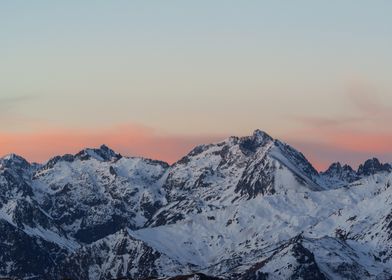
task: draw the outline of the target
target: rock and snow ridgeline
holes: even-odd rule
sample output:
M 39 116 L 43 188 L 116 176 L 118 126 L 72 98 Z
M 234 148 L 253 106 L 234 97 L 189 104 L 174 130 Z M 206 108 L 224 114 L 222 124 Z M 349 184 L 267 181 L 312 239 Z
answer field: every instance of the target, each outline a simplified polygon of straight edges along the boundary
M 124 157 L 105 146 L 95 149 L 86 149 L 74 155 L 56 156 L 43 165 L 29 163 L 18 155 L 11 155 L 0 159 L 0 275 L 31 279 L 112 279 L 124 277 L 137 279 L 212 279 L 391 279 L 392 272 L 392 166 L 371 158 L 354 171 L 350 166 L 334 163 L 324 172 L 318 173 L 299 151 L 257 129 L 250 137 L 231 137 L 219 143 L 198 146 L 182 159 L 172 165 L 159 161 L 133 157 Z

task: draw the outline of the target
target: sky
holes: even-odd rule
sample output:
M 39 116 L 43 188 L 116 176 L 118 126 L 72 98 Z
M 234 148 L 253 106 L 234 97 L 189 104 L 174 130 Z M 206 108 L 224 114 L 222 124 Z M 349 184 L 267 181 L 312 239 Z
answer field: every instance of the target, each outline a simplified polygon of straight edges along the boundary
M 32 161 L 43 162 L 57 154 L 74 153 L 85 147 L 94 147 L 104 143 L 125 155 L 137 155 L 174 162 L 198 144 L 214 142 L 231 135 L 248 135 L 258 128 L 300 149 L 319 170 L 336 161 L 356 165 L 373 155 L 384 161 L 392 161 L 392 38 L 392 1 L 229 1 L 74 1 L 25 1 L 0 1 L 0 154 L 17 153 Z

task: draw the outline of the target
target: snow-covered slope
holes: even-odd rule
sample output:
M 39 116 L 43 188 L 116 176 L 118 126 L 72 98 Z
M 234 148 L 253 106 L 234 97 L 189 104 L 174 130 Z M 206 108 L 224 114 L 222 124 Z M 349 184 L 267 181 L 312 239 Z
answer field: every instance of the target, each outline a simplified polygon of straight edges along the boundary
M 87 149 L 74 156 L 69 155 L 52 159 L 45 165 L 41 167 L 35 172 L 32 182 L 35 197 L 40 203 L 45 211 L 64 229 L 76 239 L 85 243 L 89 243 L 114 233 L 122 228 L 127 227 L 134 229 L 142 227 L 161 206 L 166 203 L 164 191 L 161 187 L 166 171 L 169 167 L 166 163 L 139 158 L 127 158 L 116 154 L 104 145 L 99 149 Z
M 64 265 L 67 269 L 63 274 L 72 279 L 76 279 L 80 278 L 85 279 L 98 280 L 113 279 L 125 277 L 132 277 L 132 279 L 141 279 L 151 277 L 157 277 L 161 275 L 175 275 L 188 273 L 191 269 L 187 265 L 183 265 L 172 259 L 166 255 L 147 245 L 142 241 L 136 239 L 130 236 L 127 230 L 122 230 L 73 252 Z
M 260 130 L 256 130 L 250 137 L 231 137 L 219 143 L 198 146 L 186 156 L 172 166 L 169 171 L 163 188 L 166 192 L 168 204 L 160 210 L 151 220 L 150 226 L 156 226 L 174 222 L 184 219 L 190 215 L 197 213 L 205 212 L 230 206 L 239 202 L 256 198 L 260 196 L 276 194 L 282 194 L 289 191 L 302 192 L 311 191 L 319 191 L 324 189 L 323 180 L 303 155 L 288 145 L 274 139 Z
M 11 155 L 0 159 L 0 276 L 46 279 L 108 279 L 126 277 L 137 279 L 338 279 L 390 279 L 392 275 L 392 170 L 391 165 L 381 163 L 376 159 L 367 160 L 356 172 L 347 165 L 336 163 L 320 175 L 299 151 L 257 129 L 252 135 L 244 137 L 231 137 L 217 143 L 198 146 L 180 160 L 171 166 L 163 162 L 140 158 L 122 156 L 105 146 L 95 149 L 86 149 L 74 155 L 58 156 L 41 165 L 29 163 L 18 155 Z

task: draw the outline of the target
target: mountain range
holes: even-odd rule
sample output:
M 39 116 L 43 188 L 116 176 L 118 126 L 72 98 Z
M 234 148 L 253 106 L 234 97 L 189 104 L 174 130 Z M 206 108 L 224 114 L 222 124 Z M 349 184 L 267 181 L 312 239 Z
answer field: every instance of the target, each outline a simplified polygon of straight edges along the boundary
M 20 279 L 194 279 L 237 279 L 241 280 L 284 279 L 392 279 L 392 165 L 374 158 L 366 161 L 355 171 L 351 166 L 335 162 L 325 172 L 318 172 L 301 152 L 257 129 L 252 135 L 244 137 L 230 137 L 218 143 L 198 146 L 174 164 L 138 157 L 125 157 L 106 146 L 85 149 L 74 155 L 57 156 L 42 164 L 30 163 L 20 156 L 12 154 L 0 159 L 0 276 Z

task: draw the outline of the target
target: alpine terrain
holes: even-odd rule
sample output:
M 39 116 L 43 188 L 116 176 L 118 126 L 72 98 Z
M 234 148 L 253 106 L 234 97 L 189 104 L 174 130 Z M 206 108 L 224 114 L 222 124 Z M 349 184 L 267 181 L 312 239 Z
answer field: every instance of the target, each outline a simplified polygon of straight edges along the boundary
M 333 163 L 326 171 L 319 173 L 299 151 L 257 129 L 251 136 L 228 138 L 218 143 L 198 146 L 180 160 L 172 165 L 157 160 L 122 156 L 104 145 L 95 149 L 85 149 L 74 155 L 57 156 L 42 164 L 30 163 L 16 154 L 0 158 L 0 276 L 21 279 L 173 279 L 237 279 L 241 280 L 278 279 L 392 279 L 392 166 L 375 158 L 367 160 L 356 171 L 348 165 Z

